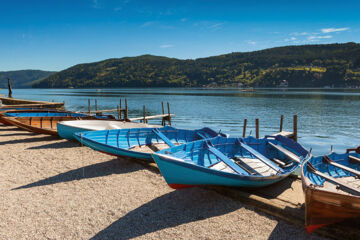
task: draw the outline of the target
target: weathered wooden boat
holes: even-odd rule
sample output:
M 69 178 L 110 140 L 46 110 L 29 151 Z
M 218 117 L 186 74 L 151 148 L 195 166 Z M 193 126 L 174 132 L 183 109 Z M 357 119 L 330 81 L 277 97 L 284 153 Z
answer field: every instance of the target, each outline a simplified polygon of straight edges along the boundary
M 342 154 L 332 153 L 326 156 L 313 157 L 307 161 L 302 166 L 302 180 L 306 206 L 305 221 L 306 228 L 309 233 L 325 225 L 343 221 L 350 218 L 360 218 L 360 147 L 353 149 L 348 149 L 346 153 Z
M 56 112 L 56 113 L 60 112 L 65 113 L 70 113 L 70 112 L 62 110 L 48 109 L 30 108 L 15 108 L 17 109 L 9 108 L 1 108 L 0 111 L 0 123 L 2 123 L 6 125 L 11 125 L 5 120 L 3 120 L 3 117 L 7 117 L 16 116 L 16 114 L 20 113 L 24 113 L 33 114 L 34 117 L 36 115 L 34 114 L 43 113 Z
M 106 130 L 115 129 L 119 129 L 142 128 L 149 128 L 162 127 L 160 126 L 152 125 L 141 123 L 137 123 L 122 121 L 112 121 L 92 120 L 78 120 L 74 121 L 66 121 L 57 123 L 57 129 L 58 133 L 62 138 L 67 139 L 75 139 L 74 133 L 78 132 L 93 131 Z
M 205 138 L 212 138 L 219 135 L 226 136 L 225 134 L 219 133 L 209 128 L 204 128 L 197 130 L 193 130 L 179 129 L 167 126 L 162 128 L 145 128 L 123 129 L 119 129 L 96 131 L 77 133 L 74 134 L 75 138 L 83 144 L 95 150 L 111 155 L 122 157 L 127 157 L 141 159 L 149 162 L 153 162 L 151 153 L 177 145 L 183 144 Z
M 50 108 L 54 109 L 55 108 L 64 108 L 65 103 L 63 102 L 54 102 L 40 101 L 28 100 L 12 98 L 4 97 L 0 97 L 0 101 L 1 101 L 4 107 L 29 107 L 33 107 Z
M 95 116 L 90 116 L 85 114 L 73 113 L 55 113 L 49 114 L 42 113 L 42 116 L 39 117 L 40 113 L 37 113 L 38 116 L 31 117 L 32 116 L 6 116 L 2 113 L 0 116 L 1 121 L 7 125 L 12 125 L 27 131 L 43 134 L 53 135 L 58 136 L 57 127 L 57 122 L 72 120 L 84 120 L 99 119 Z
M 208 140 L 197 141 L 157 152 L 152 155 L 168 185 L 173 188 L 178 189 L 202 185 L 218 185 L 240 187 L 260 187 L 272 184 L 285 178 L 299 167 L 301 163 L 311 156 L 300 144 L 282 136 L 267 136 L 266 138 L 258 139 L 252 137 L 242 138 L 230 138 L 218 137 Z

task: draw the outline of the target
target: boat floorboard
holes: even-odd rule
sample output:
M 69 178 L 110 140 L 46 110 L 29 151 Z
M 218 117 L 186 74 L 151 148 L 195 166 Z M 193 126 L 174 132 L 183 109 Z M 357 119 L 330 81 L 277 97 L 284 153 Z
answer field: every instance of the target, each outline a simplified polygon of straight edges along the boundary
M 339 182 L 340 182 L 344 183 L 360 190 L 360 180 L 352 176 L 348 176 L 350 177 L 336 178 Z M 325 181 L 322 188 L 325 188 L 330 191 L 337 192 L 343 194 L 348 194 L 347 192 L 340 190 L 342 189 L 337 189 L 336 184 L 329 183 L 328 181 Z

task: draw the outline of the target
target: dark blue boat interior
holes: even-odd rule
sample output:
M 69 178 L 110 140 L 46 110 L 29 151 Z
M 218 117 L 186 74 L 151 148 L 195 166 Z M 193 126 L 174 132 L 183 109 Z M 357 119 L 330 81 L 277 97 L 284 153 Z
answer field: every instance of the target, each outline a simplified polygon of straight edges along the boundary
M 178 146 L 157 152 L 158 153 L 163 154 L 182 159 L 185 162 L 208 168 L 222 161 L 228 161 L 220 156 L 222 154 L 229 159 L 233 159 L 246 158 L 250 159 L 257 158 L 260 156 L 267 160 L 272 167 L 279 167 L 269 159 L 278 159 L 285 163 L 285 167 L 281 167 L 282 173 L 286 173 L 294 171 L 300 164 L 295 162 L 279 151 L 268 144 L 270 142 L 279 145 L 300 157 L 301 161 L 305 159 L 308 153 L 302 146 L 291 140 L 289 141 L 285 138 L 280 136 L 271 138 L 257 139 L 252 137 L 248 137 L 243 139 L 235 138 L 218 137 L 208 140 L 195 141 L 184 145 Z M 222 153 L 220 154 L 209 149 L 209 145 Z M 254 156 L 254 152 L 258 153 L 256 157 Z M 247 149 L 243 147 L 242 142 L 247 148 Z M 250 153 L 248 149 L 252 149 Z
M 323 162 L 323 155 L 318 157 L 312 157 L 309 161 L 304 164 L 303 170 L 304 174 L 307 178 L 311 180 L 311 182 L 317 185 L 322 186 L 325 181 L 325 179 L 313 173 L 307 169 L 308 162 L 310 162 L 313 167 L 320 172 L 330 176 L 334 178 L 337 178 L 353 176 L 355 177 L 356 175 L 350 172 L 334 166 Z M 360 154 L 354 152 L 350 153 L 342 154 L 332 153 L 327 156 L 336 163 L 337 163 L 355 170 L 360 171 L 360 163 L 354 162 L 349 159 L 349 155 L 360 158 Z

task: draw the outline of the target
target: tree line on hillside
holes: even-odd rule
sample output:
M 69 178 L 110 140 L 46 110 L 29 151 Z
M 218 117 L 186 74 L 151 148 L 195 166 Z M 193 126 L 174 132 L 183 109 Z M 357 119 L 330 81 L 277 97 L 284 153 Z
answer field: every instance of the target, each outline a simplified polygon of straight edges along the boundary
M 184 60 L 148 55 L 115 59 L 110 59 L 99 62 L 77 65 L 52 75 L 43 80 L 33 84 L 33 87 L 52 88 L 84 88 L 129 87 L 196 87 L 217 86 L 221 87 L 232 86 L 257 87 L 276 87 L 284 80 L 288 81 L 290 87 L 317 87 L 330 86 L 339 87 L 360 86 L 360 44 L 352 43 L 344 44 L 308 45 L 280 47 L 251 52 L 226 54 L 217 56 L 192 60 Z
M 16 71 L 6 71 L 0 72 L 0 88 L 7 88 L 8 86 L 8 78 L 10 78 L 12 87 L 15 88 L 28 88 L 32 86 L 36 81 L 41 81 L 55 72 L 36 70 L 20 70 Z

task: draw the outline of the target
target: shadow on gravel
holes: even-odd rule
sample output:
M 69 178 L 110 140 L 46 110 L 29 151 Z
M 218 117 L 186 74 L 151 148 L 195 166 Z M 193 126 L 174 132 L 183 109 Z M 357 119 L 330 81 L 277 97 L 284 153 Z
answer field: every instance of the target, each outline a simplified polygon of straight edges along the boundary
M 95 235 L 90 239 L 129 239 L 138 237 L 167 228 L 175 227 L 182 224 L 206 219 L 211 217 L 223 215 L 237 210 L 243 207 L 243 205 L 215 193 L 211 191 L 207 191 L 200 188 L 194 187 L 195 188 L 173 191 L 154 199 L 149 202 L 130 212 L 107 227 Z
M 58 142 L 47 144 L 45 144 L 40 146 L 36 146 L 27 148 L 28 149 L 53 149 L 68 148 L 79 147 L 81 146 L 79 142 L 71 141 L 67 141 L 67 140 L 65 141 Z M 59 140 L 58 137 L 57 140 Z
M 28 132 L 22 129 L 18 128 L 14 126 L 7 126 L 3 125 L 1 126 L 0 127 L 0 131 L 21 131 L 25 133 L 29 133 Z
M 19 139 L 11 140 L 0 142 L 0 145 L 9 144 L 29 143 L 43 141 L 51 141 L 58 140 L 60 139 L 54 136 L 50 136 L 36 137 L 35 136 L 31 138 Z
M 76 180 L 88 179 L 93 178 L 105 176 L 115 174 L 120 174 L 132 172 L 142 169 L 141 165 L 125 160 L 114 159 L 109 161 L 90 165 L 53 176 L 39 181 L 12 189 L 12 190 L 16 190 L 29 188 L 42 186 L 55 184 L 65 182 L 70 182 Z
M 39 134 L 27 132 L 20 132 L 22 133 L 18 133 L 2 134 L 0 132 L 0 137 L 11 136 L 35 136 Z

